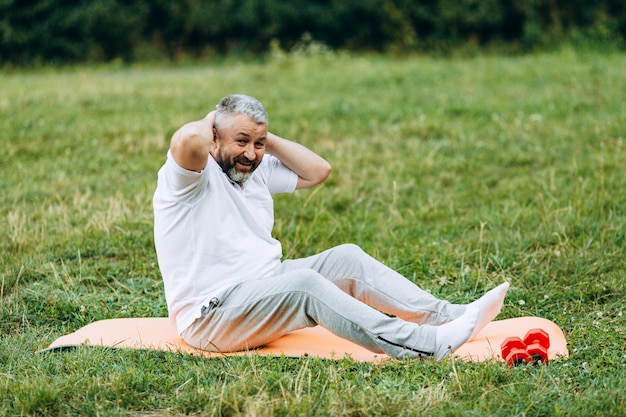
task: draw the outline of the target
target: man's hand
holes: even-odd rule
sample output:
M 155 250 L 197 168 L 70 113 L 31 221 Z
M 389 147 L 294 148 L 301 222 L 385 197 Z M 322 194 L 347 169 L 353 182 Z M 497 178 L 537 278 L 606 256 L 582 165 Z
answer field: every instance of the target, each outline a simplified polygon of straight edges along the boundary
M 213 110 L 205 116 L 204 120 L 211 120 L 212 122 L 212 124 L 214 124 L 216 112 L 216 110 Z
M 296 189 L 302 189 L 314 186 L 324 181 L 330 173 L 331 167 L 329 163 L 321 157 L 302 145 L 296 143 L 282 138 L 268 132 L 266 143 L 266 152 L 276 157 L 287 167 L 296 173 L 299 177 Z

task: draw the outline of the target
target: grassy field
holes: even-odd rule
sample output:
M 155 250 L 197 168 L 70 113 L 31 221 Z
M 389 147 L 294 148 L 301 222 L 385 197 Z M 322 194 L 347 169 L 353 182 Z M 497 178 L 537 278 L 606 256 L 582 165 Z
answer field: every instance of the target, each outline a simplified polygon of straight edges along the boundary
M 626 55 L 562 52 L 522 57 L 428 58 L 349 57 L 324 53 L 270 58 L 264 62 L 207 64 L 181 68 L 81 68 L 0 74 L 0 185 L 2 200 L 0 207 L 0 415 L 56 415 L 359 416 L 465 415 L 528 416 L 622 416 L 626 407 L 626 336 L 623 317 L 626 274 L 626 105 Z M 455 302 L 467 302 L 506 279 L 512 285 L 500 318 L 537 314 L 561 325 L 569 342 L 570 358 L 535 367 L 525 366 L 512 369 L 500 363 L 393 361 L 378 366 L 345 359 L 334 361 L 256 357 L 207 360 L 178 354 L 84 348 L 59 354 L 35 354 L 58 337 L 94 321 L 107 318 L 163 316 L 167 314 L 153 243 L 151 198 L 171 133 L 185 122 L 203 117 L 222 96 L 236 92 L 257 96 L 270 111 L 270 130 L 309 146 L 331 162 L 334 172 L 322 187 L 276 198 L 276 236 L 283 242 L 286 257 L 307 256 L 339 243 L 354 242 L 435 294 Z

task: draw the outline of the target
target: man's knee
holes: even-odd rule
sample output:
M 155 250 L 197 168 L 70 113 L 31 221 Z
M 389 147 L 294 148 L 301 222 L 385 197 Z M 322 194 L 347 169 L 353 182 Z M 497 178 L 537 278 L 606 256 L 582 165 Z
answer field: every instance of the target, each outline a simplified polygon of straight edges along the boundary
M 344 268 L 352 269 L 356 268 L 356 270 L 360 271 L 368 265 L 369 265 L 372 258 L 364 251 L 358 245 L 349 243 L 338 246 L 334 248 L 331 257 L 333 263 Z
M 334 285 L 320 274 L 313 269 L 305 268 L 292 272 L 290 277 L 285 277 L 288 281 L 292 291 L 300 291 L 318 295 L 328 290 L 329 285 Z
M 346 243 L 338 246 L 333 249 L 334 255 L 342 257 L 348 259 L 359 258 L 366 255 L 362 248 L 355 244 L 350 243 Z

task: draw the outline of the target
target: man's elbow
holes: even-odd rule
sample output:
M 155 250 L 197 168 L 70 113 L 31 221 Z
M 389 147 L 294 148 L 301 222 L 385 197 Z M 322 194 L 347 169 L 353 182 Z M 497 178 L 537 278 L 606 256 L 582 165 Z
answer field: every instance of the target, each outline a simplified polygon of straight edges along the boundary
M 318 184 L 323 182 L 327 179 L 330 174 L 332 170 L 332 166 L 328 162 L 324 160 L 324 162 L 321 167 L 320 170 L 319 180 Z
M 310 183 L 309 187 L 317 185 L 325 181 L 329 176 L 332 169 L 331 165 L 326 160 L 322 159 L 319 163 L 319 166 L 315 170 L 315 175 L 310 179 Z
M 325 181 L 328 177 L 332 169 L 331 165 L 325 160 L 320 163 L 318 167 L 314 170 L 314 174 L 307 178 L 299 177 L 296 189 L 303 189 L 312 187 L 317 185 Z
M 205 168 L 210 150 L 210 143 L 198 132 L 194 130 L 189 130 L 185 131 L 180 131 L 175 134 L 170 143 L 170 149 L 173 157 L 177 164 L 187 170 L 200 172 Z

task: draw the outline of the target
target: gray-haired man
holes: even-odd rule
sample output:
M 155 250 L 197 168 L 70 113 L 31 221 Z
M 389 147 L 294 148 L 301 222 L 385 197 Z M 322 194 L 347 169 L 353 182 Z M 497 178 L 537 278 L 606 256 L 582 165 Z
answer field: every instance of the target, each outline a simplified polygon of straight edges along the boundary
M 307 148 L 268 132 L 268 117 L 263 105 L 254 98 L 242 94 L 224 97 L 206 118 L 186 124 L 173 135 L 166 161 L 160 171 L 154 198 L 155 243 L 172 324 L 189 344 L 201 349 L 226 352 L 261 346 L 291 331 L 319 324 L 335 334 L 374 351 L 396 357 L 433 357 L 439 361 L 476 334 L 499 313 L 509 284 L 502 284 L 469 305 L 452 304 L 436 298 L 352 244 L 341 245 L 307 258 L 281 261 L 282 245 L 272 237 L 274 218 L 272 195 L 315 186 L 326 179 L 331 169 L 329 163 Z

